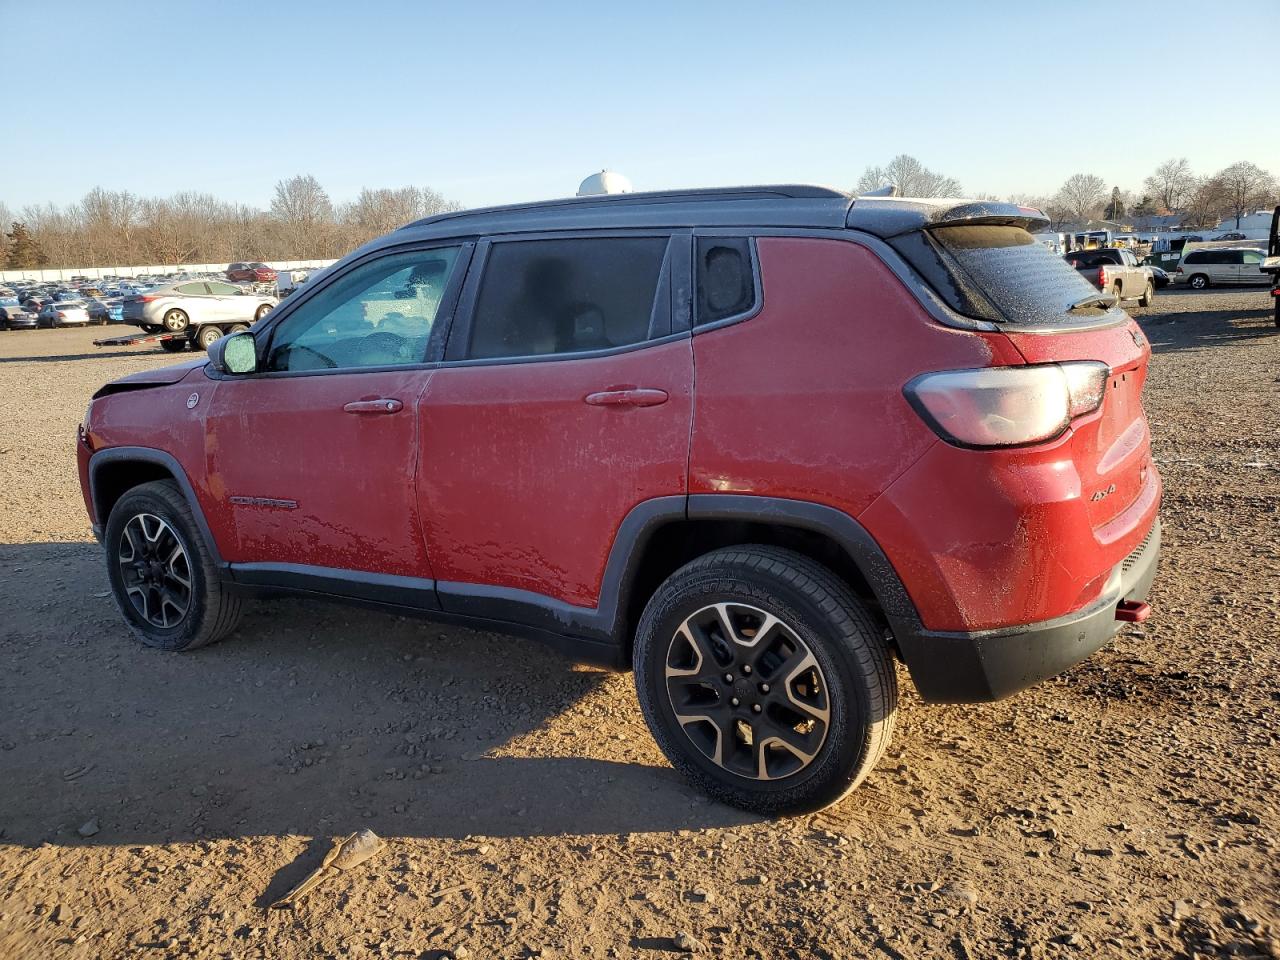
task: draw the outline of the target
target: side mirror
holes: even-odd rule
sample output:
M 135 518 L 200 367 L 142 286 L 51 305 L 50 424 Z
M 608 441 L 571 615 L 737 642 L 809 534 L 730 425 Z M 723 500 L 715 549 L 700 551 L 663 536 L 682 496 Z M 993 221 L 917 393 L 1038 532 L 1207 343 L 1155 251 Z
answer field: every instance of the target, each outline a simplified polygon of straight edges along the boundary
M 257 366 L 256 343 L 252 333 L 241 332 L 217 340 L 208 347 L 209 362 L 213 369 L 223 373 L 238 374 L 249 374 L 255 372 Z

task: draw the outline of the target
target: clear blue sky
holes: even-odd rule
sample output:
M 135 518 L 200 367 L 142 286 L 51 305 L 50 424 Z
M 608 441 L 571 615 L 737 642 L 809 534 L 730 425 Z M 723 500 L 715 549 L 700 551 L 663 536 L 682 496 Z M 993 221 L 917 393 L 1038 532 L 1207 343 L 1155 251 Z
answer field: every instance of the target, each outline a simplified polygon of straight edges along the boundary
M 1252 0 L 1216 17 L 1212 3 L 1190 16 L 1176 4 L 1129 2 L 893 2 L 824 4 L 725 2 L 448 3 L 404 2 L 221 3 L 0 0 L 7 71 L 0 98 L 9 136 L 0 157 L 0 200 L 16 210 L 31 202 L 73 202 L 95 185 L 158 196 L 189 188 L 264 207 L 277 179 L 299 173 L 315 174 L 336 202 L 351 199 L 362 186 L 426 185 L 469 206 L 571 194 L 582 177 L 605 166 L 626 173 L 639 189 L 787 181 L 851 186 L 865 167 L 904 151 L 960 181 L 968 193 L 1050 193 L 1072 172 L 1096 173 L 1110 183 L 1134 189 L 1159 161 L 1185 155 L 1199 173 L 1247 158 L 1280 175 L 1280 129 L 1262 94 L 1280 71 L 1280 0 Z

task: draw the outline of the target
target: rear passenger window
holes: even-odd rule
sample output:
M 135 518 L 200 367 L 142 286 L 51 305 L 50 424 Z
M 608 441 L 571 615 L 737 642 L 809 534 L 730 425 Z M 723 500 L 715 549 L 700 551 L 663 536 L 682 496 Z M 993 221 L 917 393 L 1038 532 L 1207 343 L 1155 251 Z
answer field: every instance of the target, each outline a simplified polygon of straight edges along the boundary
M 697 243 L 697 325 L 703 325 L 747 313 L 755 307 L 756 290 L 749 239 L 744 238 L 698 238 Z
M 187 283 L 176 288 L 179 293 L 186 295 L 202 296 L 207 295 L 207 289 L 205 283 Z
M 604 237 L 494 243 L 490 249 L 471 324 L 467 358 L 481 359 L 569 354 L 613 348 L 644 342 L 654 334 L 658 291 L 669 240 L 665 237 Z

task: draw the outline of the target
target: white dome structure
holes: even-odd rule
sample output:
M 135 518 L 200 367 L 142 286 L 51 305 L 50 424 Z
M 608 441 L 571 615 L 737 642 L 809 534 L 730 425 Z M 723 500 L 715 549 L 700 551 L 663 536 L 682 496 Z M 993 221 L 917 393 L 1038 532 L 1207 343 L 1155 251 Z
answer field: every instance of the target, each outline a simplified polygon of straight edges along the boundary
M 606 169 L 590 176 L 583 180 L 579 187 L 576 195 L 580 197 L 613 194 L 629 193 L 634 191 L 631 181 L 622 174 Z

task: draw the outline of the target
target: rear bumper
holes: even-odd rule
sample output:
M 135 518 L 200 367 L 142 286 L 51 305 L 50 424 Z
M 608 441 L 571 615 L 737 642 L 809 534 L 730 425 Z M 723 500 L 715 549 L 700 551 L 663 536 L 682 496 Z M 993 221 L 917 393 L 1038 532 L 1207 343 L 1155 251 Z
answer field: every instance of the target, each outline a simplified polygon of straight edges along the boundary
M 1060 673 L 1079 662 L 1109 642 L 1120 626 L 1115 614 L 1117 605 L 1124 600 L 1145 600 L 1156 573 L 1161 540 L 1160 524 L 1157 518 L 1146 539 L 1109 575 L 1101 600 L 1083 610 L 1056 619 L 1018 627 L 968 633 L 920 630 L 896 632 L 899 648 L 923 700 L 940 703 L 983 702 L 1001 699 Z

